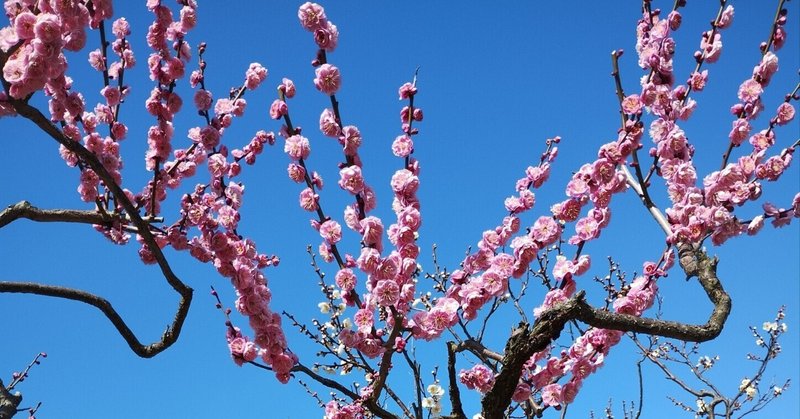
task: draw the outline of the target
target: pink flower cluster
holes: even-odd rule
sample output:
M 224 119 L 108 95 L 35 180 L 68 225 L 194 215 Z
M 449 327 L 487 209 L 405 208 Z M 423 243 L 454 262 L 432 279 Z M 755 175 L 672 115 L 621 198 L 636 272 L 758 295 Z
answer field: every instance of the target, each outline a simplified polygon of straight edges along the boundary
M 276 257 L 258 253 L 253 242 L 236 233 L 244 186 L 233 181 L 223 182 L 223 177 L 229 175 L 227 153 L 221 152 L 208 157 L 208 165 L 212 180 L 210 186 L 198 185 L 194 193 L 184 196 L 181 202 L 182 220 L 171 228 L 165 237 L 159 236 L 159 240 L 169 244 L 177 250 L 188 250 L 193 257 L 202 262 L 211 262 L 222 276 L 229 278 L 236 291 L 237 297 L 235 306 L 240 313 L 248 317 L 254 332 L 254 339 L 252 343 L 239 334 L 228 338 L 233 359 L 239 364 L 260 357 L 266 364 L 271 365 L 280 381 L 288 381 L 290 371 L 297 359 L 295 355 L 288 352 L 286 340 L 281 327 L 281 316 L 269 309 L 271 295 L 266 278 L 261 270 L 266 267 L 277 265 L 279 261 Z M 190 239 L 186 235 L 186 230 L 197 226 L 201 234 Z
M 468 370 L 461 370 L 459 374 L 459 381 L 470 389 L 475 389 L 482 393 L 488 392 L 494 385 L 495 379 L 494 374 L 489 368 L 482 364 L 477 364 Z
M 196 25 L 196 4 L 193 0 L 184 3 L 179 20 L 173 21 L 172 11 L 166 6 L 151 1 L 148 6 L 155 16 L 155 21 L 149 28 L 146 37 L 148 45 L 153 51 L 147 60 L 150 77 L 156 84 L 145 104 L 148 112 L 157 119 L 157 123 L 149 128 L 147 138 L 149 147 L 145 156 L 147 170 L 158 171 L 161 164 L 167 160 L 172 150 L 171 142 L 174 131 L 172 124 L 175 115 L 182 108 L 182 99 L 174 90 L 175 83 L 185 75 L 185 65 L 191 57 L 190 47 L 184 38 L 188 31 Z M 148 208 L 151 214 L 157 214 L 157 208 Z M 171 51 L 175 52 L 174 57 Z
M 335 401 L 330 401 L 324 406 L 325 414 L 325 419 L 360 419 L 364 417 L 364 408 L 357 404 L 349 404 L 343 405 Z
M 766 48 L 759 64 L 754 67 L 752 77 L 741 84 L 738 91 L 740 102 L 731 107 L 731 112 L 737 117 L 729 134 L 731 148 L 739 146 L 748 138 L 754 150 L 748 155 L 743 156 L 733 163 L 729 163 L 721 170 L 712 172 L 703 178 L 703 188 L 696 187 L 698 177 L 692 159 L 694 151 L 682 129 L 677 124 L 675 120 L 684 116 L 680 109 L 688 101 L 686 96 L 691 89 L 702 90 L 708 74 L 692 74 L 686 87 L 682 86 L 672 89 L 669 84 L 655 85 L 645 84 L 642 89 L 669 92 L 663 101 L 658 100 L 648 105 L 653 113 L 659 117 L 650 125 L 650 134 L 657 146 L 649 152 L 660 160 L 660 175 L 665 179 L 673 207 L 666 210 L 673 232 L 669 239 L 673 243 L 680 241 L 698 241 L 710 235 L 713 243 L 718 245 L 730 238 L 741 234 L 748 230 L 733 214 L 734 208 L 761 197 L 761 180 L 777 180 L 790 164 L 795 146 L 788 147 L 775 156 L 767 157 L 766 152 L 775 142 L 774 126 L 786 124 L 794 118 L 794 108 L 787 100 L 778 107 L 777 114 L 770 122 L 770 127 L 751 135 L 751 123 L 763 109 L 761 95 L 778 68 L 778 57 Z M 703 53 L 698 52 L 695 56 L 710 62 L 715 61 L 721 48 L 721 39 L 715 29 L 714 43 L 709 44 L 710 32 L 703 35 Z M 732 6 L 727 6 L 715 28 L 722 29 L 730 24 L 733 14 Z
M 422 339 L 429 340 L 438 337 L 446 328 L 455 324 L 458 320 L 458 309 L 462 309 L 461 316 L 468 321 L 477 317 L 477 311 L 493 298 L 502 296 L 508 291 L 508 278 L 522 276 L 539 251 L 557 241 L 561 234 L 561 225 L 551 217 L 542 217 L 534 223 L 528 234 L 513 237 L 520 229 L 519 214 L 532 208 L 535 198 L 529 188 L 538 188 L 549 178 L 550 165 L 557 155 L 557 147 L 552 147 L 561 140 L 557 137 L 548 141 L 548 151 L 541 156 L 541 165 L 528 167 L 525 176 L 516 182 L 517 196 L 506 199 L 506 208 L 511 213 L 504 218 L 502 224 L 494 229 L 485 231 L 477 246 L 478 250 L 465 258 L 461 265 L 462 269 L 454 271 L 451 275 L 452 285 L 445 290 L 445 297 L 437 299 L 436 303 L 428 312 L 418 313 L 414 318 L 414 336 Z M 510 242 L 513 255 L 500 249 Z M 401 98 L 405 92 L 401 87 Z
M 298 17 L 303 28 L 313 33 L 315 41 L 321 49 L 331 52 L 336 48 L 338 41 L 338 28 L 328 20 L 323 7 L 315 3 L 306 2 L 298 9 Z
M 47 1 L 37 7 L 30 2 L 6 9 L 10 26 L 2 31 L 0 36 L 4 51 L 8 51 L 10 47 L 19 44 L 17 49 L 6 62 L 3 68 L 4 79 L 9 83 L 9 95 L 20 100 L 51 83 L 69 84 L 63 80 L 67 65 L 67 60 L 62 51 L 80 51 L 86 44 L 86 27 L 92 24 L 94 28 L 101 21 L 112 15 L 111 1 L 106 0 L 97 2 L 95 14 L 91 17 L 85 4 L 79 3 L 52 4 Z M 73 114 L 74 118 L 80 118 L 79 114 Z

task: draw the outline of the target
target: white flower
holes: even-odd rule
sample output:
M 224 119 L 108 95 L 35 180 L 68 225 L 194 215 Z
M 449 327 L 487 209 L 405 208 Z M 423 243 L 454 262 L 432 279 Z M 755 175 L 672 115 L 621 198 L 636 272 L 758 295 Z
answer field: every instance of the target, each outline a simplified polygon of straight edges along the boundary
M 783 388 L 778 386 L 775 386 L 773 389 L 773 393 L 775 397 L 776 397 L 782 394 Z
M 444 393 L 444 389 L 443 391 L 442 387 L 437 384 L 432 384 L 427 387 L 427 389 L 428 393 L 432 396 L 437 397 L 441 397 Z
M 345 318 L 342 322 L 342 327 L 345 329 L 350 329 L 352 326 L 352 320 L 349 318 Z
M 319 308 L 321 313 L 324 314 L 328 314 L 330 311 L 331 307 L 329 303 L 327 302 L 321 302 L 317 304 Z
M 785 323 L 781 323 L 780 328 L 782 333 L 786 333 L 788 329 L 788 325 Z
M 422 398 L 422 407 L 426 409 L 430 409 L 436 404 L 436 400 L 432 397 Z
M 743 390 L 750 385 L 751 381 L 750 379 L 746 378 L 744 378 L 741 382 L 741 383 L 739 387 L 739 391 L 741 391 Z
M 707 408 L 707 406 L 703 399 L 697 399 L 697 403 L 696 401 L 697 407 L 697 413 L 705 413 Z
M 744 391 L 748 399 L 753 399 L 757 392 L 757 390 L 753 383 L 750 379 L 744 378 L 739 387 L 739 391 Z
M 778 327 L 777 323 L 773 322 L 764 322 L 762 326 L 763 330 L 769 332 L 775 331 L 779 328 Z

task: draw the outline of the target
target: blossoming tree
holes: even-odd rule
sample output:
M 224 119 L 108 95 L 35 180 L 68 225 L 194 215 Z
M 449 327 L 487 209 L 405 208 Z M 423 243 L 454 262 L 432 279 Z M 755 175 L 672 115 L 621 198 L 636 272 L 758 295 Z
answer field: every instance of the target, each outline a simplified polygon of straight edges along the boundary
M 281 78 L 271 99 L 259 95 L 268 79 L 268 68 L 256 62 L 242 69 L 241 82 L 224 94 L 212 91 L 206 43 L 193 38 L 199 10 L 193 0 L 179 0 L 177 6 L 154 0 L 145 3 L 152 16 L 146 32 L 114 14 L 111 1 L 5 1 L 9 25 L 0 30 L 0 63 L 3 67 L 0 117 L 26 119 L 57 144 L 60 157 L 76 173 L 78 197 L 88 205 L 85 209 L 43 209 L 23 200 L 0 211 L 0 229 L 19 220 L 88 224 L 114 244 L 135 246 L 142 263 L 155 266 L 179 300 L 170 325 L 153 343 L 143 343 L 117 308 L 100 295 L 74 288 L 24 281 L 0 281 L 0 292 L 41 295 L 81 302 L 99 309 L 136 356 L 153 358 L 179 341 L 197 288 L 207 283 L 186 279 L 170 262 L 187 255 L 196 263 L 211 265 L 218 276 L 207 304 L 221 309 L 230 356 L 237 365 L 269 370 L 282 384 L 297 380 L 330 418 L 447 416 L 451 418 L 562 415 L 628 333 L 647 359 L 697 402 L 675 404 L 702 417 L 758 410 L 783 392 L 789 383 L 761 389 L 763 370 L 779 352 L 778 339 L 786 330 L 783 311 L 753 334 L 767 353 L 753 356 L 760 368 L 727 397 L 722 390 L 696 390 L 673 373 L 669 363 L 683 360 L 701 381 L 716 359 L 702 356 L 695 366 L 696 349 L 665 341 L 704 342 L 719 337 L 733 308 L 713 251 L 738 236 L 759 234 L 766 224 L 781 228 L 800 216 L 800 193 L 779 194 L 773 204 L 762 195 L 789 170 L 799 140 L 785 126 L 794 123 L 799 84 L 771 86 L 787 36 L 788 11 L 782 0 L 765 30 L 754 67 L 739 83 L 728 117 L 730 129 L 711 140 L 691 140 L 688 128 L 722 53 L 724 36 L 733 24 L 734 8 L 723 0 L 699 37 L 686 74 L 675 71 L 676 40 L 687 2 L 677 1 L 664 11 L 643 0 L 633 52 L 612 51 L 607 92 L 616 92 L 614 111 L 606 114 L 619 119 L 617 130 L 601 135 L 611 140 L 580 144 L 595 150 L 583 165 L 559 168 L 561 148 L 575 146 L 557 136 L 541 141 L 539 156 L 521 171 L 496 225 L 481 233 L 454 269 L 447 268 L 434 247 L 431 261 L 421 243 L 426 202 L 419 191 L 425 179 L 423 105 L 424 69 L 399 86 L 399 116 L 393 141 L 385 141 L 385 150 L 397 158 L 389 182 L 392 199 L 378 202 L 378 179 L 371 177 L 361 129 L 343 116 L 345 105 L 339 102 L 347 74 L 337 62 L 339 29 L 320 5 L 305 2 L 296 13 L 308 39 L 314 87 L 327 102 L 318 115 L 318 130 L 301 129 L 303 100 L 313 85 Z M 246 176 L 263 165 L 277 165 L 275 148 L 284 150 L 287 175 L 319 238 L 307 251 L 320 295 L 305 298 L 323 317 L 304 320 L 292 308 L 276 304 L 267 274 L 286 268 L 247 228 L 247 199 L 259 178 Z M 635 196 L 641 219 L 658 227 L 660 251 L 638 262 L 630 276 L 616 260 L 591 249 L 611 224 L 616 201 Z M 697 282 L 711 309 L 700 322 L 670 320 L 652 310 L 668 272 Z M 335 183 L 348 200 L 340 208 L 325 183 L 310 145 L 327 136 L 341 149 Z M 148 176 L 139 185 L 123 177 L 123 145 L 146 139 L 145 166 Z M 21 396 L 13 392 L 29 369 L 0 384 L 0 419 L 21 410 Z M 258 120 L 264 128 L 250 133 L 245 142 L 235 129 L 257 100 L 270 106 Z M 143 103 L 149 119 L 141 130 L 125 121 L 136 89 L 149 91 Z M 628 58 L 639 66 L 638 82 L 624 82 L 620 64 Z M 572 174 L 555 187 L 567 195 L 554 198 L 537 191 L 552 185 L 558 171 Z M 128 83 L 139 68 L 146 67 L 150 82 L 147 89 Z M 95 75 L 71 73 L 86 58 Z M 765 98 L 767 85 L 783 94 L 775 103 Z M 146 51 L 135 48 L 134 34 L 146 34 Z M 316 346 L 307 353 L 297 350 L 307 338 Z M 479 399 L 478 413 L 464 407 Z M 425 224 L 453 222 L 425 218 Z M 480 205 L 466 199 L 457 205 Z

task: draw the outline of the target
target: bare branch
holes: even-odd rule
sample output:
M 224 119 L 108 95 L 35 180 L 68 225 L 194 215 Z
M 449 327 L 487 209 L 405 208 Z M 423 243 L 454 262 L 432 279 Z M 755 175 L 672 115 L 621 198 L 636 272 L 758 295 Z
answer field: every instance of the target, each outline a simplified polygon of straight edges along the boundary
M 148 345 L 143 345 L 116 311 L 108 300 L 85 291 L 62 287 L 29 282 L 14 282 L 0 281 L 0 293 L 23 293 L 68 299 L 85 303 L 97 308 L 108 318 L 127 343 L 133 352 L 144 358 L 151 358 L 169 347 L 177 340 L 189 309 L 189 300 L 181 300 L 172 324 L 168 326 L 160 340 Z

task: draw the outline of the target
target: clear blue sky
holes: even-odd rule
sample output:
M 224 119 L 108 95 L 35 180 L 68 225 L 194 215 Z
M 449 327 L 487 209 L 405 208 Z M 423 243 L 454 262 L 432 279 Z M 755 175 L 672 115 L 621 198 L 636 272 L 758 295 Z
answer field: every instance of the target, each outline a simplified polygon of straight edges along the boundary
M 422 165 L 422 266 L 432 268 L 429 249 L 438 242 L 440 262 L 454 270 L 467 247 L 479 241 L 481 232 L 497 225 L 504 215 L 503 202 L 526 167 L 537 160 L 545 138 L 560 135 L 564 139 L 551 181 L 537 194 L 537 206 L 523 222 L 528 224 L 561 199 L 570 173 L 595 156 L 598 146 L 615 138 L 619 121 L 610 66 L 610 51 L 623 47 L 622 77 L 627 93 L 639 92 L 633 30 L 639 13 L 638 3 L 578 2 L 429 2 L 409 1 L 365 4 L 328 2 L 326 12 L 340 30 L 339 47 L 328 59 L 342 70 L 343 84 L 339 97 L 344 123 L 358 125 L 365 139 L 361 152 L 366 180 L 378 190 L 379 216 L 391 220 L 389 178 L 401 164 L 388 149 L 399 129 L 397 89 L 420 66 L 418 105 L 426 112 L 415 152 Z M 236 367 L 228 358 L 223 320 L 207 290 L 214 284 L 227 305 L 234 301 L 232 288 L 210 266 L 197 264 L 186 255 L 167 252 L 176 273 L 197 291 L 180 342 L 150 361 L 135 357 L 105 318 L 93 308 L 73 302 L 32 296 L 1 295 L 0 374 L 6 379 L 42 350 L 50 355 L 21 387 L 28 403 L 43 402 L 40 418 L 228 417 L 313 418 L 322 414 L 296 381 L 283 386 L 261 369 Z M 223 138 L 230 146 L 244 145 L 258 128 L 277 131 L 280 125 L 268 119 L 267 111 L 282 76 L 295 80 L 299 94 L 290 104 L 294 123 L 304 126 L 313 143 L 309 165 L 328 181 L 321 200 L 329 213 L 338 216 L 348 197 L 336 187 L 339 146 L 316 132 L 318 117 L 328 100 L 314 89 L 311 65 L 317 46 L 296 20 L 297 2 L 218 2 L 200 1 L 198 29 L 190 34 L 189 43 L 207 42 L 207 85 L 218 98 L 240 82 L 249 63 L 257 60 L 269 68 L 270 76 L 262 89 L 248 96 L 248 112 Z M 110 300 L 144 342 L 156 339 L 171 319 L 178 300 L 154 267 L 139 263 L 136 246 L 117 247 L 85 225 L 41 224 L 20 220 L 0 230 L 0 278 L 63 285 L 91 291 Z M 703 353 L 722 357 L 713 379 L 730 393 L 755 368 L 743 356 L 757 349 L 746 327 L 771 320 L 780 304 L 788 306 L 784 351 L 764 378 L 800 382 L 800 312 L 798 221 L 777 232 L 769 225 L 756 237 L 740 237 L 709 251 L 720 256 L 719 275 L 734 301 L 734 311 L 720 339 L 703 346 Z M 289 310 L 304 320 L 318 315 L 316 280 L 304 248 L 320 239 L 297 204 L 298 187 L 285 177 L 287 158 L 278 146 L 266 150 L 255 166 L 245 168 L 246 195 L 239 231 L 255 240 L 261 251 L 281 256 L 280 268 L 267 270 L 276 311 Z M 732 118 L 727 109 L 736 101 L 736 90 L 759 59 L 758 44 L 767 37 L 776 2 L 739 1 L 733 27 L 725 32 L 721 61 L 711 66 L 707 90 L 693 97 L 700 103 L 694 117 L 683 125 L 695 147 L 699 173 L 706 173 L 719 165 Z M 87 208 L 77 196 L 78 172 L 62 164 L 56 144 L 24 120 L 3 119 L 0 140 L 6 156 L 0 170 L 0 206 L 26 199 L 42 208 Z M 593 275 L 604 275 L 605 257 L 612 254 L 627 272 L 640 270 L 642 261 L 658 258 L 664 237 L 631 193 L 614 199 L 612 224 L 600 240 L 587 246 L 595 267 L 578 282 L 601 302 Z M 143 2 L 118 2 L 115 14 L 129 19 L 139 66 L 125 76 L 134 89 L 121 114 L 131 130 L 123 145 L 125 186 L 138 191 L 149 176 L 144 170 L 145 132 L 151 122 L 142 105 L 152 86 L 145 69 L 148 51 L 143 40 L 149 18 Z M 622 401 L 637 399 L 632 345 L 627 340 L 613 350 L 606 366 L 586 382 L 569 416 L 587 417 L 590 409 L 600 413 L 611 397 L 618 412 Z M 661 282 L 665 318 L 704 323 L 711 308 L 695 281 L 686 283 L 677 272 Z M 779 54 L 781 68 L 765 95 L 768 112 L 755 123 L 760 130 L 781 98 L 798 82 L 798 4 L 789 1 L 788 44 Z M 681 80 L 695 65 L 691 56 L 714 14 L 717 2 L 690 2 L 677 35 L 676 73 Z M 664 395 L 694 403 L 652 367 L 647 367 L 645 417 L 680 416 Z M 97 100 L 102 78 L 88 69 L 85 53 L 69 56 L 72 74 L 88 99 Z M 796 162 L 779 183 L 765 185 L 763 198 L 784 207 L 800 188 Z M 178 89 L 186 102 L 176 127 L 176 145 L 185 140 L 186 129 L 202 123 L 193 111 L 186 83 Z M 797 386 L 763 413 L 770 417 L 792 417 L 800 410 Z M 445 362 L 444 340 L 418 346 L 426 371 Z M 309 364 L 314 348 L 288 327 L 290 346 Z M 497 350 L 515 320 L 491 322 Z M 798 138 L 798 122 L 777 130 L 782 147 Z M 759 213 L 761 208 L 753 203 L 737 212 L 743 219 Z M 357 253 L 357 239 L 346 231 L 346 250 Z M 545 291 L 534 289 L 527 310 L 537 306 Z M 477 413 L 477 400 L 468 400 L 467 414 Z M 468 368 L 473 360 L 460 358 L 459 368 Z M 99 44 L 97 33 L 89 34 L 89 44 Z M 666 204 L 667 196 L 657 193 L 657 204 Z M 408 372 L 397 370 L 397 386 Z M 671 8 L 671 2 L 656 2 L 656 7 Z

